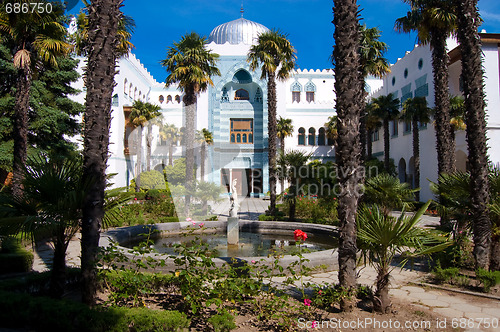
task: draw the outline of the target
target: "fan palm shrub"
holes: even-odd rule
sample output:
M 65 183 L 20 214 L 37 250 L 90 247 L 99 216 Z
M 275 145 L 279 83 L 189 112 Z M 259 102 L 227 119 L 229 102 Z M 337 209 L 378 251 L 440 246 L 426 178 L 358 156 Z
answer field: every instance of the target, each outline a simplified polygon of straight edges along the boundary
M 79 229 L 79 224 L 82 214 L 83 201 L 88 192 L 93 181 L 89 178 L 83 178 L 81 160 L 66 160 L 62 162 L 52 162 L 44 156 L 28 158 L 23 180 L 24 196 L 12 195 L 0 195 L 0 234 L 22 234 L 30 237 L 34 240 L 37 234 L 49 234 L 50 240 L 53 244 L 54 252 L 50 285 L 50 292 L 53 297 L 61 297 L 64 291 L 66 265 L 65 258 L 68 245 L 71 239 Z
M 428 255 L 442 250 L 451 244 L 447 239 L 431 231 L 417 227 L 421 217 L 427 209 L 431 201 L 427 201 L 413 216 L 407 216 L 403 213 L 400 217 L 396 218 L 386 215 L 380 207 L 376 205 L 363 207 L 358 214 L 357 223 L 358 246 L 361 250 L 362 254 L 361 258 L 368 259 L 369 264 L 377 270 L 376 287 L 373 302 L 375 312 L 387 313 L 391 305 L 389 294 L 390 276 L 391 271 L 395 268 L 392 264 L 397 255 L 401 255 L 400 267 L 404 266 L 410 258 Z
M 306 153 L 302 151 L 288 151 L 285 155 L 281 154 L 278 163 L 284 165 L 285 165 L 284 174 L 288 180 L 290 185 L 287 197 L 289 200 L 289 220 L 293 221 L 295 219 L 296 205 L 296 199 L 298 194 L 298 188 L 301 181 L 299 176 L 301 167 L 304 167 L 311 155 Z
M 369 204 L 376 204 L 380 206 L 380 208 L 385 216 L 389 216 L 390 212 L 394 209 L 399 208 L 405 208 L 412 207 L 412 203 L 414 199 L 414 193 L 421 189 L 411 189 L 408 183 L 401 183 L 397 177 L 386 174 L 381 174 L 374 177 L 368 178 L 365 183 L 364 188 L 365 192 L 364 197 L 365 202 Z

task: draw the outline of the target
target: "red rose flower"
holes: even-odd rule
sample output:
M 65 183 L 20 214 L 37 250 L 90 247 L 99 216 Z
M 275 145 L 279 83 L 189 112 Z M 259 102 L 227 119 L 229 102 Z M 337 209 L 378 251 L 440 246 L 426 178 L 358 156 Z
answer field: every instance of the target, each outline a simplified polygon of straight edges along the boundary
M 301 230 L 298 229 L 294 231 L 294 237 L 295 241 L 299 240 L 304 241 L 307 239 L 307 234 Z

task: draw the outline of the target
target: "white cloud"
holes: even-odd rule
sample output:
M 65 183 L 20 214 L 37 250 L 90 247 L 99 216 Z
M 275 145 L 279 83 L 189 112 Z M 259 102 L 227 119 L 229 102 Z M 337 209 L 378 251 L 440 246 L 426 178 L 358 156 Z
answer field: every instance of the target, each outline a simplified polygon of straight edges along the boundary
M 493 13 L 486 11 L 480 11 L 481 17 L 486 21 L 493 21 L 500 22 L 500 14 Z

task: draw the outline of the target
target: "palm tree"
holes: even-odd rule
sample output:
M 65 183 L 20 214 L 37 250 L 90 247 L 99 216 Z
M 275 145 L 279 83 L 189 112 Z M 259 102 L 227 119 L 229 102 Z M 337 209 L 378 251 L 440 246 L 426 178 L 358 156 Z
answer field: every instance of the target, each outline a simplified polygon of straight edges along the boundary
M 389 173 L 390 171 L 390 142 L 389 125 L 389 121 L 394 120 L 395 122 L 399 114 L 399 107 L 400 103 L 398 99 L 393 97 L 392 94 L 385 96 L 383 95 L 376 98 L 372 99 L 372 114 L 377 116 L 378 118 L 382 120 L 384 131 L 384 167 L 386 172 Z
M 412 31 L 417 31 L 418 40 L 421 44 L 425 44 L 429 43 L 432 50 L 432 61 L 434 78 L 436 134 L 438 162 L 438 174 L 452 172 L 454 165 L 454 152 L 450 144 L 450 107 L 449 103 L 448 70 L 449 57 L 446 48 L 446 41 L 447 37 L 454 33 L 456 26 L 456 18 L 451 1 L 445 0 L 404 0 L 404 2 L 410 5 L 411 9 L 406 16 L 397 19 L 395 25 L 395 29 L 400 32 L 408 33 Z
M 381 313 L 388 313 L 391 306 L 389 294 L 390 274 L 393 269 L 391 263 L 397 254 L 404 255 L 404 260 L 399 264 L 402 268 L 410 258 L 431 254 L 443 250 L 452 243 L 435 234 L 418 226 L 421 217 L 429 206 L 430 200 L 411 217 L 406 217 L 404 213 L 397 219 L 386 215 L 382 213 L 378 206 L 364 207 L 358 215 L 358 246 L 361 248 L 362 254 L 377 271 L 376 288 L 373 301 L 374 310 Z
M 49 12 L 28 11 L 28 13 L 12 11 L 8 14 L 5 5 L 6 1 L 0 7 L 0 36 L 9 46 L 13 54 L 13 63 L 17 70 L 15 102 L 14 111 L 14 128 L 13 132 L 14 152 L 12 190 L 16 196 L 22 196 L 21 182 L 27 156 L 28 112 L 33 76 L 40 69 L 39 62 L 49 63 L 57 68 L 57 57 L 68 54 L 72 46 L 65 41 L 66 35 L 66 30 L 63 25 L 64 17 L 63 18 L 64 9 L 59 5 L 53 5 L 53 11 Z M 29 0 L 19 0 L 20 5 L 31 5 Z
M 338 181 L 340 190 L 338 211 L 340 224 L 339 229 L 339 283 L 344 290 L 351 291 L 356 285 L 356 217 L 359 195 L 359 187 L 363 180 L 363 175 L 359 168 L 361 161 L 360 133 L 359 129 L 363 91 L 361 63 L 359 52 L 359 43 L 360 39 L 358 17 L 358 7 L 355 0 L 334 0 L 333 12 L 334 16 L 333 23 L 335 27 L 334 38 L 335 43 L 333 55 L 335 82 L 334 87 L 336 94 L 337 131 L 338 135 L 336 142 L 335 153 L 337 166 L 341 171 Z M 340 306 L 342 311 L 352 311 L 354 303 L 352 299 L 345 297 L 341 300 Z
M 48 235 L 54 247 L 54 252 L 50 285 L 50 291 L 51 295 L 58 298 L 62 296 L 64 292 L 66 268 L 65 256 L 68 245 L 70 241 L 79 229 L 82 211 L 82 203 L 90 187 L 91 180 L 82 178 L 81 161 L 68 159 L 56 161 L 50 160 L 44 156 L 40 155 L 28 158 L 23 181 L 24 192 L 22 197 L 14 194 L 10 196 L 4 195 L 0 196 L 0 234 L 23 234 L 31 236 L 33 239 L 40 234 Z
M 377 130 L 382 126 L 382 121 L 381 123 L 380 118 L 373 113 L 373 105 L 374 104 L 370 103 L 365 106 L 365 126 L 368 138 L 367 139 L 367 160 L 373 159 L 372 154 L 372 144 L 373 146 L 372 136 L 373 132 Z
M 338 136 L 337 125 L 337 116 L 335 115 L 333 116 L 328 117 L 328 122 L 325 123 L 326 129 L 327 127 L 327 132 L 326 132 L 328 139 L 333 140 L 333 142 L 335 142 Z
M 311 155 L 310 153 L 308 154 L 302 151 L 289 151 L 285 154 L 281 153 L 279 163 L 285 165 L 285 170 L 283 175 L 287 177 L 290 185 L 287 197 L 289 201 L 289 220 L 291 221 L 295 220 L 296 204 L 297 195 L 299 194 L 297 191 L 300 186 L 299 170 L 306 164 Z
M 360 25 L 360 32 L 361 38 L 359 51 L 361 58 L 360 58 L 363 75 L 363 86 L 365 83 L 365 79 L 370 75 L 380 78 L 382 78 L 390 72 L 390 66 L 387 59 L 383 55 L 388 49 L 387 44 L 379 40 L 381 36 L 381 32 L 377 27 L 369 28 L 365 25 Z M 369 132 L 367 129 L 367 113 L 363 112 L 360 123 L 361 141 L 362 150 L 361 154 L 362 160 L 366 159 L 367 134 L 369 136 Z M 362 110 L 365 110 L 365 99 L 368 94 L 364 91 L 364 96 L 362 100 Z
M 87 51 L 89 46 L 88 31 L 89 18 L 88 11 L 90 4 L 88 0 L 81 0 L 84 4 L 76 18 L 77 30 L 75 34 L 71 38 L 74 48 L 76 54 L 82 56 L 87 55 Z M 127 55 L 131 49 L 136 48 L 130 41 L 135 27 L 135 23 L 132 17 L 126 15 L 122 15 L 118 24 L 117 38 L 119 39 L 117 48 L 118 56 L 119 57 Z
M 488 269 L 491 255 L 491 225 L 487 207 L 490 200 L 488 174 L 488 165 L 485 112 L 485 102 L 482 60 L 482 54 L 480 38 L 477 30 L 481 21 L 477 7 L 477 0 L 453 0 L 452 4 L 456 7 L 458 22 L 457 36 L 460 44 L 463 82 L 465 101 L 465 113 L 466 135 L 469 153 L 469 166 L 471 177 L 471 194 L 474 236 L 474 252 L 477 268 Z
M 166 87 L 178 83 L 178 87 L 184 94 L 183 100 L 185 109 L 186 125 L 185 137 L 186 141 L 186 186 L 188 192 L 192 192 L 194 185 L 194 153 L 195 127 L 196 109 L 197 97 L 199 93 L 207 90 L 209 86 L 213 85 L 211 77 L 215 75 L 220 75 L 220 71 L 216 66 L 216 62 L 219 56 L 206 48 L 207 41 L 205 37 L 200 37 L 195 31 L 182 37 L 180 42 L 175 43 L 168 50 L 166 59 L 162 60 L 162 64 L 166 69 L 169 74 L 166 79 Z M 189 216 L 190 195 L 186 195 L 185 206 L 185 212 Z
M 89 45 L 87 53 L 86 80 L 85 86 L 87 90 L 84 129 L 83 173 L 85 178 L 94 178 L 95 182 L 85 200 L 83 209 L 82 230 L 82 252 L 81 259 L 82 281 L 82 299 L 85 304 L 94 304 L 97 287 L 96 261 L 97 257 L 100 229 L 104 216 L 104 208 L 106 181 L 105 171 L 107 167 L 112 95 L 115 84 L 114 77 L 116 73 L 116 61 L 119 56 L 120 37 L 117 32 L 123 17 L 121 10 L 122 0 L 92 0 L 88 8 L 88 37 Z
M 365 191 L 364 200 L 369 204 L 376 204 L 380 206 L 384 215 L 389 216 L 392 210 L 396 208 L 403 208 L 410 207 L 414 199 L 414 194 L 420 189 L 411 189 L 407 182 L 401 183 L 397 177 L 386 174 L 381 174 L 367 179 L 364 186 Z
M 169 150 L 169 160 L 168 165 L 172 166 L 173 164 L 173 146 L 176 145 L 180 138 L 179 128 L 178 128 L 173 124 L 163 124 L 160 129 L 160 133 L 159 133 L 162 140 L 168 142 Z
M 461 130 L 465 130 L 466 126 L 464 120 L 465 107 L 464 98 L 460 96 L 450 96 L 449 100 L 450 102 L 450 116 L 451 132 L 450 137 L 452 150 L 455 151 L 456 146 L 456 142 L 455 138 L 456 134 L 456 131 Z
M 148 102 L 144 102 L 140 100 L 137 100 L 133 103 L 131 112 L 129 117 L 132 124 L 138 128 L 137 161 L 136 176 L 137 174 L 136 187 L 136 191 L 140 191 L 139 176 L 142 170 L 142 145 L 143 129 L 145 125 L 147 125 L 148 131 L 148 136 L 146 140 L 147 152 L 146 164 L 148 172 L 150 168 L 151 142 L 152 120 L 162 115 L 159 111 L 161 107 Z
M 293 135 L 293 130 L 294 128 L 292 124 L 292 119 L 284 118 L 283 119 L 280 115 L 278 122 L 277 123 L 277 136 L 280 140 L 281 152 L 281 154 L 285 155 L 285 138 Z M 280 174 L 280 180 L 281 190 L 284 191 L 284 183 L 285 179 L 283 175 L 284 174 Z
M 269 170 L 270 204 L 269 211 L 271 215 L 275 215 L 276 209 L 276 157 L 277 153 L 275 136 L 277 136 L 277 113 L 276 80 L 286 80 L 295 66 L 296 52 L 286 35 L 277 30 L 273 30 L 260 34 L 256 44 L 251 47 L 246 60 L 250 63 L 250 69 L 253 71 L 260 67 L 262 80 L 267 79 L 268 119 L 268 148 Z
M 400 115 L 400 118 L 405 121 L 412 123 L 413 139 L 414 176 L 414 187 L 420 187 L 420 154 L 419 131 L 419 125 L 430 123 L 431 109 L 427 105 L 427 101 L 425 97 L 415 97 L 406 100 L 403 104 L 403 109 Z M 415 194 L 416 201 L 420 201 L 420 194 L 418 190 Z
M 208 129 L 204 128 L 202 130 L 197 132 L 198 135 L 197 140 L 201 145 L 201 153 L 200 151 L 201 157 L 201 168 L 200 173 L 201 171 L 201 177 L 200 182 L 204 182 L 205 170 L 206 147 L 208 145 L 213 145 L 214 141 L 213 140 L 213 135 Z

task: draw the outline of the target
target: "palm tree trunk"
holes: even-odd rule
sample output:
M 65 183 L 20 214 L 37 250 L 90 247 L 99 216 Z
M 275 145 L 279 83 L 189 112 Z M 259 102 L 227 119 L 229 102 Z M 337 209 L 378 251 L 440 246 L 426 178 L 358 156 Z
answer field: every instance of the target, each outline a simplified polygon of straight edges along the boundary
M 151 169 L 151 153 L 152 133 L 152 128 L 150 124 L 149 123 L 147 127 L 146 146 L 146 171 L 150 171 Z
M 451 150 L 451 144 L 449 136 L 450 130 L 450 109 L 448 79 L 448 69 L 449 57 L 446 48 L 446 34 L 437 29 L 431 30 L 431 39 L 430 43 L 432 50 L 432 59 L 435 93 L 435 109 L 436 143 L 438 159 L 438 174 L 454 172 L 454 151 Z
M 284 189 L 285 183 L 285 179 L 283 169 L 281 169 L 280 184 L 281 188 L 281 192 L 284 192 L 285 188 Z M 280 142 L 281 150 L 283 157 L 285 154 L 285 138 L 284 136 L 280 138 Z
M 54 244 L 54 250 L 53 263 L 50 282 L 49 291 L 50 295 L 55 298 L 61 298 L 64 294 L 66 279 L 66 261 L 65 261 L 67 245 L 65 240 L 64 231 L 63 229 L 61 235 L 60 233 Z
M 366 160 L 367 146 L 366 148 L 367 143 L 366 128 L 366 112 L 362 111 L 360 119 L 360 130 L 361 136 L 360 134 L 361 154 L 361 159 L 362 161 Z M 361 100 L 361 105 L 360 103 L 361 110 L 365 110 L 366 106 L 366 96 L 368 95 L 364 89 L 363 92 L 363 96 Z M 365 84 L 365 79 L 363 75 L 360 83 L 363 87 Z
M 186 151 L 186 186 L 187 192 L 185 196 L 185 213 L 188 217 L 190 214 L 191 193 L 194 186 L 194 150 L 195 134 L 196 126 L 195 128 L 196 105 L 197 100 L 196 93 L 193 87 L 189 87 L 186 91 L 184 98 L 185 111 L 186 117 L 186 129 L 185 133 Z
M 276 147 L 277 127 L 276 85 L 274 73 L 268 73 L 268 143 L 269 174 L 270 200 L 270 204 L 269 209 L 270 215 L 275 215 L 276 211 L 276 186 L 277 182 L 276 173 L 276 155 L 277 151 Z
M 359 185 L 363 179 L 363 175 L 359 168 L 361 151 L 359 126 L 361 111 L 360 105 L 362 94 L 360 62 L 358 51 L 359 43 L 358 7 L 355 0 L 333 0 L 334 5 L 333 9 L 334 17 L 333 21 L 335 28 L 334 36 L 335 44 L 333 56 L 336 65 L 334 71 L 336 78 L 334 88 L 337 95 L 336 103 L 338 136 L 335 149 L 337 166 L 340 170 L 339 183 L 340 194 L 338 211 L 340 224 L 339 229 L 339 283 L 344 290 L 351 291 L 356 285 L 356 217 L 358 201 L 360 194 Z M 341 311 L 352 311 L 354 304 L 353 299 L 345 297 L 340 300 Z
M 391 305 L 389 294 L 389 287 L 390 281 L 389 277 L 390 277 L 387 266 L 385 266 L 380 268 L 377 277 L 376 286 L 376 290 L 374 298 L 373 305 L 374 311 L 385 314 L 388 313 Z
M 389 124 L 389 120 L 385 117 L 383 121 L 384 135 L 384 168 L 385 170 L 389 175 L 390 171 L 390 143 Z
M 96 266 L 100 229 L 104 215 L 104 193 L 106 184 L 105 171 L 107 166 L 111 110 L 112 93 L 115 85 L 116 64 L 117 26 L 123 14 L 119 11 L 123 0 L 92 0 L 89 8 L 88 33 L 91 46 L 88 53 L 86 75 L 86 86 L 87 90 L 84 133 L 83 170 L 84 178 L 93 178 L 95 181 L 85 200 L 83 208 L 81 247 L 82 246 L 81 262 L 82 278 L 82 301 L 90 305 L 94 305 L 97 288 L 97 275 Z
M 13 195 L 20 197 L 22 196 L 22 184 L 23 176 L 27 155 L 27 143 L 28 121 L 29 102 L 31 89 L 32 73 L 31 69 L 29 67 L 25 69 L 19 69 L 16 87 L 17 88 L 14 115 L 14 122 L 13 139 L 14 143 L 13 152 L 14 153 L 13 168 L 12 191 Z
M 366 131 L 368 132 L 364 135 L 367 135 L 367 160 L 373 159 L 372 158 L 372 148 L 373 144 L 372 139 L 372 131 Z M 363 136 L 363 133 L 362 134 Z
M 415 188 L 419 188 L 420 186 L 420 166 L 419 143 L 419 132 L 418 121 L 413 120 L 415 121 L 412 121 L 413 139 L 413 147 L 414 169 L 414 180 Z M 415 192 L 415 198 L 417 202 L 420 201 L 420 191 L 416 191 L 418 192 Z
M 492 238 L 492 247 L 491 252 L 490 269 L 492 271 L 500 271 L 500 237 L 498 236 L 497 236 Z
M 137 151 L 136 172 L 136 192 L 140 192 L 140 177 L 142 170 L 142 141 L 143 129 L 142 125 L 138 127 L 138 136 Z
M 465 102 L 466 139 L 468 144 L 471 185 L 470 189 L 472 205 L 472 214 L 474 238 L 474 254 L 477 267 L 485 269 L 489 268 L 491 256 L 491 224 L 488 213 L 488 206 L 490 199 L 489 190 L 488 165 L 485 112 L 484 87 L 480 40 L 477 30 L 480 20 L 477 10 L 477 0 L 454 0 L 458 13 L 458 37 L 462 58 L 462 72 Z
M 205 170 L 205 165 L 206 147 L 206 143 L 204 142 L 202 142 L 200 154 L 201 160 L 201 166 L 200 175 L 201 177 L 200 182 L 204 182 Z
M 173 164 L 173 143 L 171 142 L 169 146 L 169 161 L 168 163 L 171 167 Z

